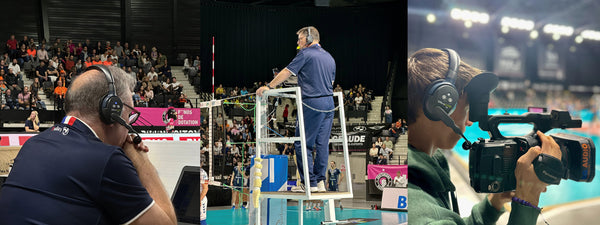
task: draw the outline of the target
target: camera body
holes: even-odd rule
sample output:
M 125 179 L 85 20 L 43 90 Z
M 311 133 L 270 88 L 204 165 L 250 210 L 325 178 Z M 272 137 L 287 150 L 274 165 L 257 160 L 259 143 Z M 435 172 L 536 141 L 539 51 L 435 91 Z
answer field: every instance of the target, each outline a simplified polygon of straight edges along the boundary
M 470 183 L 476 192 L 492 193 L 510 191 L 516 189 L 516 180 L 514 171 L 519 158 L 527 152 L 530 148 L 541 144 L 538 137 L 534 132 L 527 135 L 516 137 L 504 137 L 501 135 L 488 139 L 479 138 L 472 146 L 469 155 L 469 169 Z M 558 144 L 562 153 L 562 157 L 560 161 L 562 165 L 562 174 L 548 175 L 551 176 L 559 176 L 563 179 L 568 179 L 580 182 L 591 182 L 595 174 L 595 147 L 593 142 L 590 138 L 564 133 L 558 133 L 550 135 Z M 532 119 L 538 120 L 533 124 L 539 123 L 550 124 L 562 124 L 571 127 L 581 127 L 581 120 L 572 120 L 567 111 L 559 111 L 553 110 L 550 114 L 530 113 L 520 116 L 512 116 L 508 115 L 496 116 L 491 116 L 490 119 L 499 123 L 510 118 L 509 120 L 514 121 L 519 119 L 524 121 Z
M 572 119 L 568 111 L 553 110 L 547 114 L 545 109 L 535 112 L 529 112 L 522 115 L 488 115 L 488 106 L 490 93 L 497 87 L 498 79 L 496 75 L 491 73 L 483 73 L 474 77 L 465 88 L 469 98 L 469 121 L 478 122 L 480 129 L 490 134 L 490 139 L 480 138 L 470 146 L 469 159 L 469 169 L 470 183 L 476 192 L 491 193 L 496 193 L 514 190 L 516 186 L 515 170 L 518 159 L 532 147 L 542 145 L 536 134 L 536 131 L 546 132 L 552 129 L 580 128 L 582 124 L 581 119 Z M 559 159 L 542 153 L 532 162 L 537 176 L 541 180 L 547 183 L 558 184 L 561 178 L 582 182 L 591 182 L 595 174 L 595 145 L 590 138 L 564 133 L 559 133 L 550 135 L 560 147 L 563 156 Z M 524 123 L 533 124 L 533 131 L 527 135 L 514 137 L 504 137 L 499 130 L 498 125 L 507 123 Z

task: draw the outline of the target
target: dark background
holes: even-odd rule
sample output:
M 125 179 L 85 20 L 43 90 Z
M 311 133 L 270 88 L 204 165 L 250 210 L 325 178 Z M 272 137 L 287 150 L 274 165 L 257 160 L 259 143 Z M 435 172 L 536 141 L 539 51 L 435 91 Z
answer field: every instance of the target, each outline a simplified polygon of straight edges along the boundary
M 37 42 L 44 38 L 51 44 L 59 37 L 63 43 L 70 38 L 75 43 L 84 42 L 87 37 L 92 43 L 110 41 L 113 47 L 117 41 L 129 42 L 131 49 L 135 43 L 146 45 L 148 49 L 155 45 L 161 53 L 167 54 L 170 65 L 183 65 L 183 57 L 199 55 L 202 61 L 202 89 L 210 92 L 211 74 L 211 38 L 215 36 L 215 83 L 227 86 L 251 86 L 254 82 L 271 80 L 272 76 L 271 68 L 283 69 L 296 55 L 296 30 L 309 25 L 315 26 L 320 32 L 322 46 L 333 55 L 337 65 L 336 83 L 347 89 L 360 83 L 375 91 L 375 95 L 383 95 L 388 69 L 392 63 L 394 53 L 399 54 L 403 39 L 397 40 L 401 35 L 400 23 L 405 24 L 398 12 L 405 11 L 398 2 L 386 0 L 358 1 L 331 1 L 328 6 L 317 6 L 317 1 L 204 1 L 182 0 L 167 1 L 159 0 L 104 0 L 91 3 L 73 0 L 22 0 L 4 2 L 0 26 L 0 39 L 3 43 L 13 33 L 19 41 L 26 34 Z

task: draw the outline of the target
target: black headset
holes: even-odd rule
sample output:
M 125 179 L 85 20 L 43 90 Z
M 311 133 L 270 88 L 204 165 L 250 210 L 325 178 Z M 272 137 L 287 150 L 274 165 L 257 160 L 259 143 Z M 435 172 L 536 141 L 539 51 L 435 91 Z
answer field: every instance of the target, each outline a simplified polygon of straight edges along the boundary
M 114 114 L 120 117 L 123 109 L 123 104 L 120 98 L 117 96 L 114 82 L 114 78 L 110 71 L 106 66 L 102 65 L 92 65 L 85 70 L 87 71 L 92 70 L 96 70 L 100 71 L 104 74 L 107 79 L 109 92 L 101 99 L 100 103 L 99 112 L 101 120 L 106 124 L 112 124 L 117 122 L 112 115 Z
M 308 33 L 306 37 L 307 46 L 311 44 L 312 43 L 314 39 L 310 31 L 310 28 L 312 27 L 308 26 L 307 29 Z
M 435 121 L 442 120 L 445 116 L 440 114 L 445 114 L 447 115 L 452 114 L 456 107 L 459 96 L 458 92 L 455 86 L 455 83 L 460 63 L 460 57 L 453 49 L 441 49 L 448 53 L 449 63 L 448 71 L 444 79 L 438 79 L 429 84 L 425 89 L 425 94 L 423 100 L 423 109 L 424 113 L 430 120 Z
M 465 140 L 462 146 L 465 150 L 471 149 L 471 144 L 449 115 L 453 113 L 459 99 L 459 94 L 455 85 L 460 64 L 460 57 L 453 49 L 441 49 L 448 53 L 449 62 L 448 71 L 444 79 L 439 79 L 434 81 L 425 88 L 425 94 L 423 100 L 423 110 L 425 115 L 432 121 L 442 121 L 445 125 L 449 127 L 456 133 L 462 136 Z

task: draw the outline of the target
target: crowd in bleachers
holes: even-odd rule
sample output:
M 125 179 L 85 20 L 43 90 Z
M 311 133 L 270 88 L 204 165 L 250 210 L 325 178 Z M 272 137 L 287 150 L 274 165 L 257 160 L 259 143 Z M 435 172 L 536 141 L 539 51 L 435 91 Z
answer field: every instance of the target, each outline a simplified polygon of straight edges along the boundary
M 117 66 L 131 74 L 137 81 L 133 97 L 135 105 L 139 107 L 185 107 L 188 102 L 192 108 L 191 102 L 183 92 L 183 85 L 172 76 L 171 67 L 166 56 L 155 47 L 148 49 L 145 45 L 135 44 L 132 49 L 126 41 L 122 46 L 118 40 L 114 46 L 109 41 L 92 44 L 88 38 L 84 43 L 74 43 L 71 39 L 64 42 L 59 38 L 55 39 L 53 43 L 49 44 L 44 39 L 39 43 L 25 36 L 19 42 L 12 34 L 5 44 L 5 50 L 0 59 L 0 85 L 1 109 L 46 109 L 45 103 L 40 100 L 39 94 L 44 94 L 53 101 L 56 109 L 63 110 L 64 96 L 71 81 L 88 67 L 94 65 Z M 32 79 L 32 84 L 26 87 L 23 79 Z

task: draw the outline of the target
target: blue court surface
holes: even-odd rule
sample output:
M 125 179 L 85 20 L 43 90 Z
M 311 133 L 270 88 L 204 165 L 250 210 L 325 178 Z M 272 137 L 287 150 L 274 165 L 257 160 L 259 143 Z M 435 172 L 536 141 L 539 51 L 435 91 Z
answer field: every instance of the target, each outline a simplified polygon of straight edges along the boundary
M 361 224 L 368 225 L 391 224 L 399 224 L 407 222 L 407 213 L 405 212 L 389 211 L 345 208 L 342 211 L 340 208 L 336 208 L 336 218 L 340 220 L 356 218 L 360 218 L 354 223 L 337 223 L 340 224 Z M 232 225 L 244 225 L 249 224 L 249 217 L 247 209 L 225 209 L 221 210 L 207 210 L 207 223 L 210 225 L 221 225 L 225 224 Z M 303 211 L 304 224 L 320 224 L 324 218 L 324 214 L 323 209 L 319 211 Z M 287 213 L 287 224 L 298 224 L 298 213 L 297 206 L 288 206 Z
M 539 206 L 543 207 L 557 205 L 594 198 L 600 197 L 600 178 L 598 178 L 599 174 L 597 174 L 591 183 L 583 182 L 578 182 L 563 179 L 559 185 L 549 185 L 546 193 L 542 193 Z M 534 125 L 526 124 L 505 124 L 498 127 L 504 136 L 521 136 L 529 133 L 532 129 Z M 489 139 L 488 133 L 480 130 L 478 123 L 474 123 L 471 127 L 466 127 L 465 136 L 471 141 L 475 141 L 478 137 Z M 593 135 L 566 129 L 553 129 L 545 134 L 562 133 L 567 133 L 591 138 L 597 148 L 600 141 L 600 137 Z M 454 148 L 454 153 L 458 154 L 463 161 L 468 163 L 469 152 L 462 149 L 462 139 Z M 590 121 L 592 116 L 589 111 L 581 111 L 576 114 L 571 113 L 572 117 L 581 118 L 584 123 Z M 521 115 L 527 111 L 526 109 L 510 109 L 512 110 L 505 110 L 512 115 Z M 489 109 L 489 115 L 498 115 L 506 112 L 502 109 Z M 600 155 L 596 154 L 596 162 L 600 162 Z M 596 166 L 596 174 L 600 167 Z

